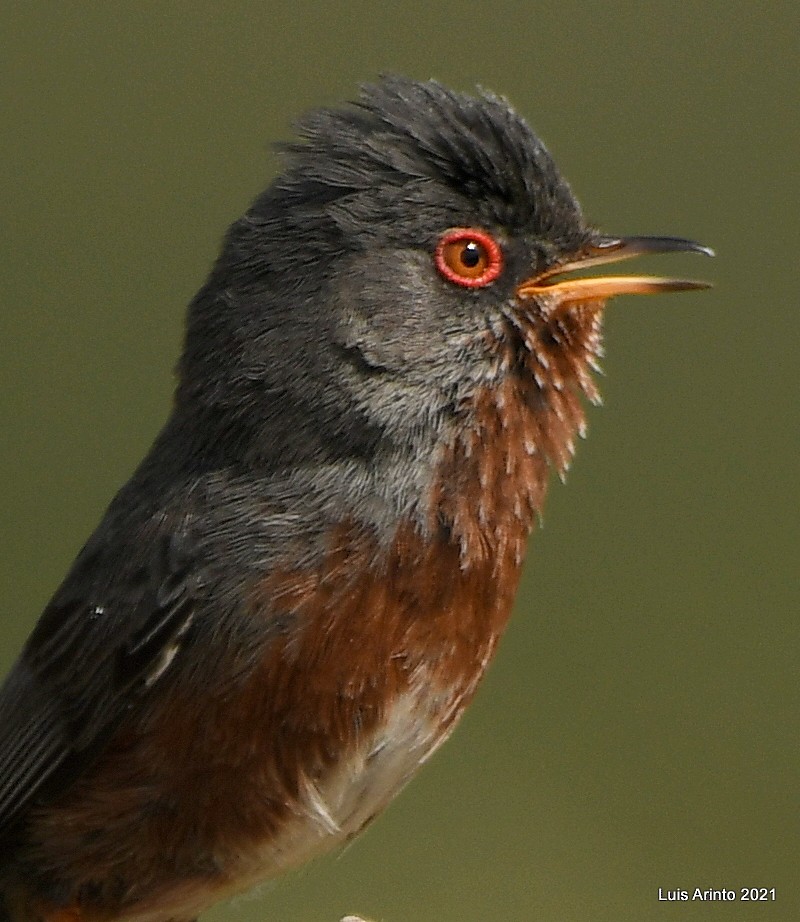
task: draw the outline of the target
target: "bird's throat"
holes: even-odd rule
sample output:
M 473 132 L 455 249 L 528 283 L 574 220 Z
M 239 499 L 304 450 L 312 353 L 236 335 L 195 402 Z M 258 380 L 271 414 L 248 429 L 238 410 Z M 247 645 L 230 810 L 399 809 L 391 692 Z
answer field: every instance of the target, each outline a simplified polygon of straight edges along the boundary
M 459 546 L 462 569 L 490 563 L 495 571 L 511 563 L 520 567 L 529 532 L 545 501 L 550 467 L 563 478 L 571 462 L 577 437 L 586 434 L 582 394 L 595 403 L 600 399 L 591 375 L 601 352 L 602 304 L 583 304 L 544 322 L 509 323 L 504 335 L 494 341 L 500 371 L 496 381 L 478 388 L 462 411 L 465 418 L 444 453 L 431 502 L 432 521 L 444 524 Z

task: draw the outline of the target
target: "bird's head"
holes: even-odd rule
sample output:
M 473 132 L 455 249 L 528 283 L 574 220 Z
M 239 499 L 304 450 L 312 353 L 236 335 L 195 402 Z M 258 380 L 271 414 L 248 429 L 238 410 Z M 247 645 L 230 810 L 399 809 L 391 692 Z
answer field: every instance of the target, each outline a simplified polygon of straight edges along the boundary
M 306 454 L 368 453 L 382 440 L 396 441 L 433 427 L 468 408 L 473 394 L 510 374 L 530 374 L 541 391 L 575 385 L 592 394 L 587 368 L 599 349 L 599 318 L 606 299 L 613 295 L 701 287 L 697 282 L 639 277 L 573 277 L 572 271 L 649 252 L 707 250 L 691 242 L 670 238 L 616 238 L 602 235 L 585 222 L 579 205 L 543 144 L 505 101 L 486 92 L 474 97 L 453 93 L 437 83 L 388 78 L 364 88 L 358 101 L 349 107 L 316 111 L 299 123 L 299 141 L 284 146 L 285 170 L 231 229 L 214 272 L 192 306 L 179 395 L 267 422 L 272 446 L 289 462 Z

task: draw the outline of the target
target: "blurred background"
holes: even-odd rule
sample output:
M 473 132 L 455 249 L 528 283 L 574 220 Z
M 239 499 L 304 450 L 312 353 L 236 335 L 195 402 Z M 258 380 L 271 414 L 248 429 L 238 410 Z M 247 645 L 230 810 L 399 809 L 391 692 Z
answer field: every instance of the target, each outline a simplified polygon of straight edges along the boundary
M 310 106 L 353 97 L 358 83 L 386 71 L 439 79 L 461 90 L 481 84 L 509 97 L 545 139 L 594 222 L 610 233 L 658 233 L 690 236 L 718 249 L 717 260 L 667 256 L 641 269 L 711 278 L 714 291 L 652 299 L 618 299 L 608 311 L 605 408 L 590 411 L 590 430 L 565 487 L 555 484 L 533 546 L 511 628 L 477 700 L 452 740 L 375 825 L 349 849 L 209 914 L 209 920 L 333 922 L 349 911 L 392 922 L 512 920 L 800 919 L 798 780 L 798 295 L 798 8 L 795 2 L 584 3 L 322 3 L 212 2 L 61 4 L 32 0 L 1 5 L 0 144 L 2 271 L 0 318 L 0 665 L 4 671 L 116 489 L 126 480 L 167 414 L 185 306 L 204 279 L 224 230 L 275 173 L 269 143 L 290 135 L 292 120 Z M 774 886 L 778 900 L 757 905 L 658 902 L 658 891 Z

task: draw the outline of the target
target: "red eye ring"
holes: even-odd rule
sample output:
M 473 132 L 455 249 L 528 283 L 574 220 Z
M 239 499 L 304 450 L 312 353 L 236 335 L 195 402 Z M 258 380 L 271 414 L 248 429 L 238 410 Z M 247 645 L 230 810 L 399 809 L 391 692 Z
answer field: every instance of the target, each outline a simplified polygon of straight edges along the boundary
M 435 261 L 438 271 L 449 281 L 467 288 L 478 288 L 486 286 L 498 278 L 503 268 L 503 256 L 501 248 L 494 238 L 485 232 L 474 228 L 455 228 L 446 232 L 438 241 L 435 252 Z

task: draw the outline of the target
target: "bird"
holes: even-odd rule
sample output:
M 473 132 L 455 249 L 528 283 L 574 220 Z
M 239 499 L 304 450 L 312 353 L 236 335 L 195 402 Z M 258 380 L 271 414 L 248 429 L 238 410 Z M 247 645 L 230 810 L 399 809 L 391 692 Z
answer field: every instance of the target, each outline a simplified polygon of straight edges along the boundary
M 38 621 L 0 690 L 0 919 L 16 922 L 189 922 L 215 903 L 349 841 L 372 821 L 448 737 L 477 689 L 510 616 L 531 531 L 541 512 L 551 474 L 564 476 L 586 427 L 585 404 L 596 403 L 604 310 L 611 296 L 703 289 L 705 282 L 667 277 L 575 274 L 645 254 L 713 251 L 683 237 L 609 236 L 589 223 L 546 147 L 508 101 L 486 90 L 458 93 L 437 82 L 386 75 L 362 86 L 355 101 L 313 111 L 298 122 L 295 139 L 280 146 L 282 170 L 227 232 L 208 279 L 189 305 L 171 413 L 146 456 L 110 505 Z

